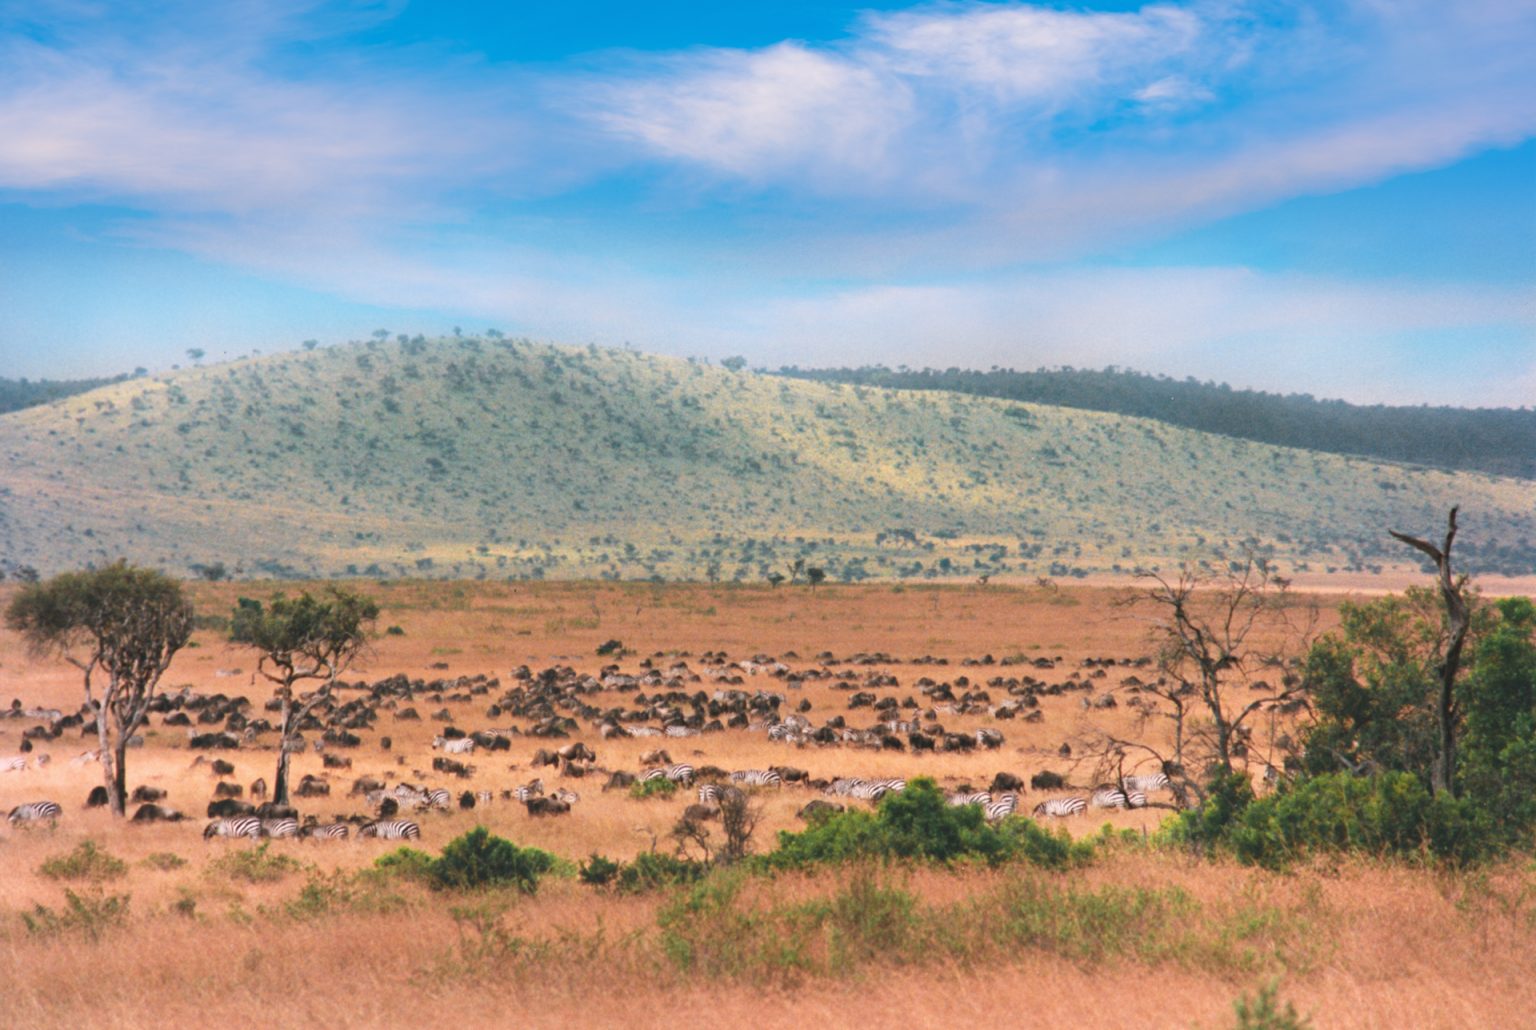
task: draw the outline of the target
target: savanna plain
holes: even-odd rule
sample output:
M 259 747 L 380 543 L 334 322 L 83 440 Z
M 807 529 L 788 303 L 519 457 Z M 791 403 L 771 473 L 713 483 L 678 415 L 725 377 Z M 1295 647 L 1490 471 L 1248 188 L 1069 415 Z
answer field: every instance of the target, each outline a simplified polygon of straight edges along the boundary
M 535 890 L 440 891 L 390 865 L 399 841 L 203 841 L 204 811 L 217 783 L 271 779 L 278 754 L 272 738 L 220 752 L 190 749 L 190 729 L 153 717 L 129 759 L 128 786 L 162 788 L 187 821 L 136 826 L 84 805 L 101 768 L 70 761 L 95 743 L 76 728 L 36 742 L 26 769 L 0 774 L 0 808 L 50 798 L 64 808 L 56 823 L 0 834 L 0 980 L 10 1026 L 566 1026 L 1233 1026 L 1236 1000 L 1279 1021 L 1288 1005 L 1318 1028 L 1531 1026 L 1536 1005 L 1536 872 L 1525 856 L 1467 869 L 1337 854 L 1274 872 L 1160 842 L 1171 799 L 1152 791 L 1148 807 L 1041 820 L 1049 830 L 1092 845 L 1092 855 L 1066 864 L 861 862 L 804 869 L 721 868 L 699 882 L 630 892 L 592 885 L 581 873 L 600 855 L 619 863 L 699 845 L 672 832 L 695 794 L 603 789 L 612 772 L 640 773 L 645 753 L 664 746 L 673 762 L 735 770 L 794 765 L 813 779 L 931 776 L 944 791 L 985 790 L 998 774 L 1062 773 L 1070 790 L 1088 791 L 1104 772 L 1085 756 L 1106 735 L 1164 745 L 1169 721 L 1132 704 L 1086 704 L 1150 673 L 1152 646 L 1144 610 L 1123 605 L 1135 586 L 977 585 L 731 585 L 366 581 L 358 588 L 380 603 L 379 632 L 338 693 L 345 699 L 397 673 L 424 683 L 408 702 L 385 709 L 356 745 L 294 755 L 292 775 L 326 784 L 329 794 L 295 802 L 322 822 L 368 811 L 350 787 L 362 777 L 491 794 L 491 802 L 419 814 L 419 850 L 431 855 L 476 826 L 558 860 Z M 851 727 L 874 723 L 871 707 L 849 708 L 858 692 L 932 708 L 922 681 L 1007 698 L 997 681 L 1029 675 L 1047 687 L 1031 719 L 946 709 L 940 716 L 949 733 L 1001 732 L 1001 746 L 946 752 L 771 740 L 761 729 L 737 727 L 680 738 L 606 738 L 587 720 L 559 739 L 532 735 L 530 722 L 490 708 L 523 667 L 587 674 L 660 672 L 684 691 L 776 692 L 817 726 L 838 715 Z M 247 696 L 258 714 L 272 693 L 248 650 L 229 644 L 219 624 L 242 596 L 261 598 L 307 585 L 245 582 L 190 586 L 203 626 L 174 660 L 161 691 Z M 0 633 L 0 697 L 72 713 L 82 702 L 80 671 Z M 807 824 L 797 813 L 821 791 L 788 782 L 751 791 L 760 819 L 747 846 L 760 855 Z M 447 728 L 516 730 L 510 749 L 465 755 L 466 777 L 433 768 L 433 739 Z M 536 778 L 579 794 L 568 814 L 539 819 L 501 793 Z M 536 750 L 578 742 L 597 752 L 592 770 L 577 778 L 531 764 Z M 1247 759 L 1257 781 L 1274 742 L 1300 715 L 1278 715 L 1257 726 Z M 32 718 L 0 718 L 0 757 L 20 754 Z M 1297 598 L 1318 608 L 1311 634 L 1335 625 L 1342 592 Z M 1059 791 L 1024 788 L 1019 813 Z M 600 708 L 629 701 L 600 691 L 587 699 Z M 212 758 L 236 767 L 217 777 Z

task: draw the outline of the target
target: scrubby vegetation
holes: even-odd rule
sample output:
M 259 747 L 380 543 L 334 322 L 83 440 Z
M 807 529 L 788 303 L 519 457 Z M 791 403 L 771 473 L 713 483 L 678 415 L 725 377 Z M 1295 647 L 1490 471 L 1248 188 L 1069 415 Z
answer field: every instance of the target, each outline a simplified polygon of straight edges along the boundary
M 1280 395 L 1187 378 L 1182 380 L 1111 367 L 1103 370 L 1064 368 L 1032 371 L 943 369 L 893 370 L 882 366 L 816 369 L 780 368 L 780 375 L 815 381 L 904 389 L 945 391 L 1144 417 L 1183 427 L 1272 444 L 1536 479 L 1536 409 L 1363 406 L 1301 394 Z

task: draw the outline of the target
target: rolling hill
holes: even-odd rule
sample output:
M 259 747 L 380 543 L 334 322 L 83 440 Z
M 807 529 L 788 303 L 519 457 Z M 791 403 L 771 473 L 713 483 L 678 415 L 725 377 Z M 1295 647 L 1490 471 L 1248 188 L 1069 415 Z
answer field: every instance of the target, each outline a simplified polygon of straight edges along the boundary
M 756 580 L 801 558 L 837 579 L 968 576 L 1080 576 L 1194 558 L 1229 561 L 1249 545 L 1296 572 L 1373 571 L 1415 564 L 1383 529 L 1435 532 L 1451 503 L 1464 509 L 1458 552 L 1469 569 L 1525 575 L 1536 569 L 1536 481 L 1436 471 L 1248 442 L 1119 415 L 936 392 L 911 392 L 801 381 L 616 350 L 558 347 L 499 339 L 415 339 L 282 354 L 123 382 L 0 417 L 0 557 L 47 573 L 122 557 L 176 571 L 219 562 L 246 576 L 664 577 Z

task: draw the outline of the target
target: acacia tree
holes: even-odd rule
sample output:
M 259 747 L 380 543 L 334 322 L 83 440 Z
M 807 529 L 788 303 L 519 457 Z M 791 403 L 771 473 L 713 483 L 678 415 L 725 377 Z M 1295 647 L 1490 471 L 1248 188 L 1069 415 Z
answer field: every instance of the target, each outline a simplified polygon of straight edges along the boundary
M 1390 535 L 1427 555 L 1435 565 L 1442 599 L 1446 609 L 1448 635 L 1446 647 L 1438 668 L 1439 688 L 1436 710 L 1439 732 L 1439 753 L 1431 775 L 1432 790 L 1436 793 L 1455 793 L 1456 726 L 1460 717 L 1454 687 L 1463 649 L 1471 626 L 1471 612 L 1466 598 L 1467 578 L 1454 576 L 1451 563 L 1451 551 L 1457 529 L 1457 507 L 1451 508 L 1442 546 L 1392 530 Z
M 1138 703 L 1145 717 L 1162 717 L 1172 722 L 1172 749 L 1167 751 L 1143 741 L 1103 735 L 1091 742 L 1085 756 L 1098 759 L 1101 773 L 1110 772 L 1120 781 L 1128 753 L 1140 753 L 1157 759 L 1181 808 L 1206 801 L 1211 785 L 1226 782 L 1234 772 L 1234 760 L 1246 758 L 1256 716 L 1304 701 L 1302 680 L 1286 671 L 1292 654 L 1303 652 L 1318 618 L 1315 604 L 1297 604 L 1288 592 L 1288 584 L 1265 559 L 1251 556 L 1213 572 L 1183 564 L 1176 578 L 1143 572 L 1150 585 L 1120 603 L 1130 609 L 1150 611 L 1158 679 L 1139 687 Z M 1145 702 L 1148 693 L 1162 703 Z M 1278 684 L 1270 684 L 1264 677 L 1278 677 Z
M 178 582 L 154 570 L 133 567 L 121 561 L 103 569 L 67 573 L 25 587 L 6 609 L 6 625 L 20 633 L 36 653 L 56 652 L 82 671 L 87 706 L 96 704 L 96 723 L 104 781 L 113 815 L 123 816 L 126 808 L 126 751 L 129 741 L 143 723 L 161 679 L 176 653 L 188 642 L 193 628 L 193 608 Z M 104 674 L 99 698 L 93 697 L 93 677 Z
M 348 590 L 330 586 L 319 598 L 306 591 L 291 599 L 276 594 L 268 606 L 248 598 L 240 598 L 231 622 L 230 641 L 252 647 L 260 653 L 256 670 L 275 685 L 274 693 L 281 705 L 279 753 L 272 799 L 279 804 L 287 804 L 290 754 L 300 726 L 316 707 L 330 699 L 336 678 L 366 649 L 370 625 L 380 614 L 376 602 Z M 314 691 L 296 695 L 295 684 L 305 680 L 322 681 Z

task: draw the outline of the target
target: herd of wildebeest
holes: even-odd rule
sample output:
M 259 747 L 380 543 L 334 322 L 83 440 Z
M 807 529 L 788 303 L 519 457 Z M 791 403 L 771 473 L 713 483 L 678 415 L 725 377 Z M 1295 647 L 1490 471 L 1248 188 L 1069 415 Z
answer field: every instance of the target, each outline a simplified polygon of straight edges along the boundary
M 612 791 L 659 778 L 689 790 L 687 818 L 710 819 L 727 793 L 791 787 L 816 796 L 799 811 L 803 818 L 857 798 L 873 802 L 906 786 L 902 778 L 814 777 L 792 762 L 805 749 L 847 748 L 852 766 L 859 751 L 930 753 L 997 751 L 1006 742 L 1003 728 L 955 729 L 954 719 L 1041 722 L 1040 698 L 1078 692 L 1083 709 L 1131 705 L 1150 713 L 1154 703 L 1142 695 L 1149 658 L 1089 658 L 1049 683 L 1034 673 L 1057 668 L 1061 658 L 965 659 L 952 677 L 949 660 L 927 656 L 904 663 L 888 654 L 820 655 L 802 664 L 794 653 L 734 660 L 722 652 L 653 656 L 628 673 L 614 663 L 591 675 L 564 665 L 512 671 L 509 684 L 485 674 L 428 680 L 397 674 L 372 683 L 338 681 L 283 744 L 274 717 L 281 702 L 184 688 L 162 693 L 151 701 L 152 725 L 185 733 L 191 768 L 212 777 L 204 837 L 341 839 L 354 829 L 358 836 L 414 839 L 421 831 L 412 814 L 520 803 L 530 817 L 567 816 L 580 806 L 575 780 Z M 96 750 L 76 751 L 69 739 L 97 740 L 94 709 L 87 705 L 74 712 L 29 707 L 17 698 L 0 724 L 22 725 L 19 753 L 0 761 L 0 782 L 12 825 L 62 818 L 65 807 L 55 799 L 21 799 L 27 770 L 43 766 L 54 756 L 79 765 L 98 761 Z M 1072 816 L 1092 807 L 1140 807 L 1168 782 L 1157 767 L 1072 789 L 1065 774 L 1039 767 L 1028 776 L 1029 789 L 1046 793 L 1031 809 L 1038 816 Z M 673 760 L 670 750 L 688 755 L 691 737 L 756 732 L 783 746 L 787 761 L 751 770 Z M 270 798 L 265 777 L 238 783 L 234 761 L 249 755 L 267 768 L 279 746 L 320 753 L 322 773 L 302 775 L 284 802 Z M 950 790 L 951 803 L 980 805 L 991 820 L 1013 814 L 1027 783 L 1021 774 L 1000 769 L 985 786 L 961 782 Z M 504 766 L 532 778 L 473 790 L 452 785 L 478 776 L 475 760 L 531 747 L 529 761 Z M 190 814 L 168 804 L 165 790 L 141 784 L 132 791 L 133 822 L 182 821 Z M 595 749 L 618 738 L 657 738 L 632 770 L 606 767 Z M 394 767 L 379 775 L 351 775 L 352 753 L 366 745 L 393 753 Z M 429 767 L 417 767 L 428 755 L 395 745 L 406 723 L 435 722 Z M 812 681 L 842 693 L 845 710 L 817 720 L 803 688 Z M 892 666 L 917 666 L 922 673 L 904 694 Z M 88 807 L 107 804 L 107 789 L 98 785 L 81 802 Z M 328 821 L 299 807 L 330 809 Z M 1070 743 L 1056 753 L 1070 759 Z M 727 742 L 710 753 L 730 752 Z

